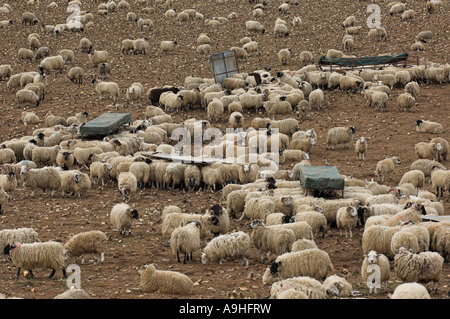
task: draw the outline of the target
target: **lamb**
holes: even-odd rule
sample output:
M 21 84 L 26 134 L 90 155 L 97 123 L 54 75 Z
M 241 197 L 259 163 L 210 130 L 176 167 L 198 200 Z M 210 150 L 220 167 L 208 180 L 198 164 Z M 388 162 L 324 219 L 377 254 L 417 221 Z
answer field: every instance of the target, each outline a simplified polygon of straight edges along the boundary
M 38 107 L 40 103 L 40 99 L 38 95 L 34 92 L 28 89 L 22 89 L 16 92 L 16 98 L 20 107 L 21 107 L 25 104 L 27 104 L 33 106 Z
M 365 160 L 365 156 L 367 151 L 367 143 L 365 137 L 360 137 L 355 144 L 355 152 L 356 152 L 358 156 L 358 160 L 363 159 L 361 160 Z
M 330 129 L 327 134 L 326 147 L 327 151 L 330 146 L 333 151 L 335 145 L 344 144 L 344 148 L 348 148 L 348 144 L 352 138 L 354 133 L 355 133 L 356 129 L 353 125 L 349 127 L 335 127 Z
M 385 226 L 386 226 L 390 227 L 399 225 L 407 221 L 412 221 L 410 222 L 418 223 L 422 221 L 421 215 L 426 215 L 426 211 L 424 205 L 416 203 L 410 207 L 401 212 L 398 213 L 394 215 L 386 221 Z
M 442 124 L 439 123 L 426 120 L 417 120 L 416 123 L 416 132 L 423 133 L 442 134 L 443 132 L 443 128 Z
M 47 242 L 23 243 L 18 242 L 10 243 L 4 248 L 3 253 L 10 256 L 14 266 L 16 266 L 18 270 L 16 276 L 19 277 L 21 268 L 27 269 L 32 279 L 34 277 L 32 270 L 36 268 L 52 269 L 49 279 L 53 277 L 57 269 L 61 269 L 65 279 L 67 276 L 64 265 L 64 249 L 62 244 L 52 241 Z
M 131 102 L 131 104 L 134 105 L 135 101 L 139 101 L 141 98 L 142 92 L 142 88 L 138 85 L 132 85 L 127 89 L 126 96 L 128 102 L 132 101 Z
M 8 64 L 3 64 L 5 65 L 0 65 L 0 81 L 3 81 L 7 79 L 8 78 L 10 78 L 13 72 L 12 66 Z
M 420 159 L 428 159 L 437 160 L 439 157 L 439 152 L 442 151 L 442 145 L 439 143 L 434 143 L 420 142 L 415 145 L 414 149 L 415 153 L 419 160 Z
M 323 212 L 315 211 L 303 211 L 299 212 L 296 212 L 294 218 L 294 222 L 299 222 L 303 221 L 307 223 L 311 226 L 314 238 L 315 237 L 316 237 L 320 231 L 321 233 L 322 231 L 322 238 L 324 238 L 326 234 L 328 229 L 328 225 L 327 220 Z M 269 217 L 271 216 L 270 214 Z
M 89 52 L 89 50 L 92 46 L 92 45 L 89 39 L 86 38 L 82 38 L 79 43 L 80 48 L 81 52 L 85 52 L 85 53 Z
M 342 229 L 344 229 L 347 237 L 347 232 L 349 232 L 350 236 L 351 239 L 352 237 L 352 229 L 356 227 L 358 219 L 358 216 L 357 211 L 355 207 L 349 206 L 347 207 L 341 207 L 337 210 L 336 217 L 336 222 L 337 226 L 340 230 L 340 234 L 342 237 Z
M 370 270 L 369 269 L 373 264 L 379 267 L 380 274 L 379 280 L 379 284 L 384 283 L 385 291 L 388 285 L 388 281 L 390 278 L 390 266 L 389 259 L 384 255 L 374 250 L 372 250 L 365 254 L 364 255 L 364 259 L 361 268 L 362 279 L 366 282 L 371 274 L 375 271 L 374 269 Z M 369 294 L 377 293 L 377 288 L 380 288 L 380 286 L 375 285 L 370 287 Z
M 73 83 L 78 84 L 82 84 L 82 82 L 84 75 L 84 70 L 80 67 L 74 67 L 70 69 L 68 73 L 68 77 Z
M 404 282 L 412 282 L 423 283 L 433 282 L 433 289 L 436 289 L 436 284 L 440 279 L 444 262 L 444 258 L 436 252 L 422 252 L 418 254 L 415 254 L 402 247 L 401 247 L 395 256 L 394 261 L 394 271 L 397 277 Z
M 308 100 L 309 99 L 310 106 L 312 107 L 316 107 L 318 111 L 319 110 L 322 108 L 324 100 L 324 95 L 323 91 L 319 88 L 314 90 L 309 94 Z
M 275 24 L 274 31 L 275 37 L 277 38 L 281 37 L 285 37 L 289 36 L 290 33 L 288 29 L 287 25 L 283 24 Z
M 115 103 L 119 98 L 119 86 L 114 82 L 109 82 L 102 81 L 98 82 L 95 88 L 95 90 L 99 95 L 99 99 L 102 100 L 104 95 L 108 95 L 112 97 L 114 102 Z
M 209 262 L 215 262 L 219 261 L 219 264 L 222 264 L 223 259 L 228 258 L 241 258 L 241 266 L 245 261 L 245 265 L 248 266 L 248 259 L 251 243 L 251 239 L 249 235 L 241 231 L 228 234 L 224 234 L 214 238 L 207 244 L 202 253 L 202 264 L 206 264 Z
M 121 193 L 123 196 L 123 201 L 127 202 L 131 200 L 131 194 L 136 192 L 137 190 L 137 181 L 136 177 L 133 173 L 129 172 L 121 172 L 118 177 L 118 189 Z
M 304 66 L 309 65 L 313 63 L 313 56 L 311 52 L 307 51 L 301 51 L 299 57 L 299 62 L 301 66 Z
M 93 64 L 94 68 L 97 68 L 99 64 L 108 62 L 109 58 L 108 52 L 104 50 L 103 51 L 99 50 L 94 50 L 92 46 L 91 46 L 88 51 L 89 62 Z
M 302 22 L 301 18 L 299 17 L 294 17 L 292 20 L 292 25 L 294 29 L 298 29 L 301 26 Z
M 266 226 L 262 222 L 258 223 L 252 223 L 253 230 L 250 237 L 252 246 L 256 248 L 260 254 L 260 262 L 263 263 L 264 261 L 264 254 L 269 253 L 273 254 L 277 256 L 287 252 L 291 251 L 292 244 L 295 242 L 296 238 L 294 231 L 290 229 L 270 226 Z
M 139 214 L 137 210 L 125 203 L 120 203 L 122 204 L 117 204 L 112 207 L 110 214 L 110 221 L 114 228 L 119 230 L 120 233 L 124 238 L 126 233 L 126 229 L 128 229 L 128 234 L 130 235 L 132 234 L 131 229 L 135 219 L 139 219 Z
M 161 41 L 160 46 L 160 48 L 164 55 L 168 53 L 168 54 L 172 54 L 176 49 L 178 45 L 178 42 L 176 41 L 169 41 L 165 40 L 167 41 Z
M 266 271 L 263 276 L 263 284 L 271 284 L 276 281 L 288 278 L 302 276 L 308 276 L 318 280 L 324 280 L 328 275 L 334 271 L 334 267 L 328 254 L 325 251 L 315 248 L 294 252 L 290 252 L 280 255 L 274 260 Z
M 148 38 L 144 38 L 142 39 L 138 39 L 133 41 L 133 52 L 135 55 L 138 54 L 146 54 L 147 49 L 149 48 Z
M 14 242 L 28 243 L 41 242 L 38 233 L 32 228 L 18 228 L 16 229 L 4 229 L 0 231 L 0 247 L 4 247 L 8 244 Z
M 84 263 L 84 255 L 92 253 L 95 254 L 100 254 L 98 261 L 102 263 L 104 262 L 104 255 L 106 248 L 106 243 L 107 239 L 106 235 L 102 231 L 95 230 L 79 233 L 73 236 L 65 243 L 64 248 L 64 253 L 68 258 L 75 257 L 75 259 L 80 256 L 82 257 L 82 263 Z
M 210 44 L 202 44 L 197 47 L 197 52 L 207 58 L 208 58 L 211 52 L 211 48 Z
M 392 294 L 390 298 L 393 299 L 431 299 L 431 298 L 428 292 L 427 288 L 420 284 L 413 282 L 411 283 L 404 283 L 397 286 Z
M 140 286 L 143 292 L 158 292 L 163 293 L 184 295 L 188 295 L 192 294 L 193 289 L 194 285 L 191 279 L 187 276 L 178 272 L 174 271 L 167 271 L 157 270 L 153 264 L 149 264 L 151 265 L 146 265 L 144 270 L 140 274 Z
M 323 283 L 324 288 L 327 293 L 328 296 L 343 297 L 349 297 L 352 290 L 352 285 L 344 278 L 336 275 L 332 275 L 328 277 L 327 277 Z
M 110 64 L 106 62 L 103 62 L 99 64 L 99 74 L 102 79 L 104 79 L 110 74 L 111 68 Z
M 49 189 L 50 191 L 50 195 L 53 196 L 55 190 L 60 190 L 60 175 L 57 169 L 50 167 L 36 168 L 34 169 L 26 166 L 22 166 L 21 171 L 21 176 L 23 181 L 23 185 L 26 187 L 32 188 L 32 192 L 31 196 L 34 196 L 35 190 L 37 188 L 41 188 L 42 190 Z
M 395 164 L 400 165 L 401 161 L 399 157 L 390 157 L 379 161 L 376 166 L 375 174 L 377 175 L 378 181 L 380 181 L 380 177 L 381 175 L 381 180 L 384 181 L 385 176 L 389 176 L 389 179 L 392 179 L 392 175 L 394 171 L 395 167 Z

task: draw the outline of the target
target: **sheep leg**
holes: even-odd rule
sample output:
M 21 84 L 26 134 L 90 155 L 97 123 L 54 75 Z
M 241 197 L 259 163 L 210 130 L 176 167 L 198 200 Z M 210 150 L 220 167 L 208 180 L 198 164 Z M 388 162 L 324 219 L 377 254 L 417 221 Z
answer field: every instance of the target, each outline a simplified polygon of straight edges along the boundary
M 100 255 L 100 262 L 103 263 L 104 261 L 104 253 L 103 251 Z
M 18 278 L 20 275 L 21 268 L 19 267 L 16 274 L 16 278 Z
M 261 251 L 260 256 L 260 263 L 264 263 L 264 255 Z
M 179 251 L 177 248 L 177 254 L 176 252 L 177 257 L 177 261 L 180 262 Z
M 65 268 L 66 267 L 62 267 L 62 273 L 64 278 L 67 278 L 67 274 Z
M 52 269 L 52 271 L 48 278 L 51 279 L 54 275 L 56 271 L 54 270 L 56 269 Z

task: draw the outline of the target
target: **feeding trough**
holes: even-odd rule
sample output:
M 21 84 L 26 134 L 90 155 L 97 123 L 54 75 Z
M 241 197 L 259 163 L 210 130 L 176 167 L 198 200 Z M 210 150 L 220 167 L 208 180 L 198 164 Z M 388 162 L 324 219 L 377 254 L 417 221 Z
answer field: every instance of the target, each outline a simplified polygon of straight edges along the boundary
M 90 121 L 84 125 L 80 129 L 80 133 L 83 137 L 94 136 L 106 136 L 113 133 L 117 130 L 123 125 L 131 123 L 131 117 L 130 113 L 105 113 Z

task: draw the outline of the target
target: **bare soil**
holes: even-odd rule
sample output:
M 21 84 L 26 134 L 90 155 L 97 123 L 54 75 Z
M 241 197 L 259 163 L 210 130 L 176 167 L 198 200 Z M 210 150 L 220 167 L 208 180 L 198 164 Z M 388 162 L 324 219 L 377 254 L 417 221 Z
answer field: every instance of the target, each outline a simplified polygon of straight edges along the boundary
M 246 1 L 227 0 L 223 6 L 213 2 L 175 1 L 177 11 L 193 7 L 207 18 L 226 16 L 234 11 L 238 18 L 218 27 L 207 27 L 202 20 L 180 25 L 163 15 L 167 8 L 151 1 L 149 5 L 155 8 L 155 13 L 143 13 L 144 6 L 130 3 L 134 12 L 140 17 L 151 17 L 155 24 L 155 31 L 140 31 L 136 23 L 126 21 L 127 10 L 109 13 L 105 16 L 96 15 L 97 2 L 83 2 L 82 9 L 94 12 L 94 28 L 78 33 L 65 32 L 60 36 L 42 34 L 38 26 L 22 26 L 19 19 L 23 11 L 30 10 L 45 24 L 65 23 L 67 16 L 65 3 L 58 1 L 59 7 L 51 10 L 46 8 L 48 1 L 41 1 L 40 7 L 27 6 L 25 1 L 11 2 L 11 13 L 0 18 L 13 20 L 13 25 L 0 29 L 0 64 L 12 64 L 15 73 L 37 70 L 38 62 L 18 62 L 17 52 L 20 47 L 28 47 L 27 35 L 34 32 L 41 34 L 41 46 L 48 46 L 53 56 L 63 49 L 74 49 L 75 61 L 61 74 L 50 74 L 46 98 L 38 108 L 19 108 L 14 93 L 6 88 L 6 82 L 0 82 L 1 141 L 32 134 L 38 126 L 26 126 L 21 121 L 21 112 L 33 110 L 42 120 L 48 111 L 67 117 L 81 111 L 88 111 L 91 119 L 105 112 L 114 111 L 109 100 L 100 100 L 89 80 L 99 73 L 89 62 L 87 54 L 80 52 L 78 44 L 82 37 L 88 37 L 96 49 L 108 51 L 113 69 L 109 80 L 117 82 L 122 90 L 118 112 L 130 112 L 133 120 L 144 118 L 145 106 L 133 107 L 127 104 L 124 91 L 131 83 L 140 81 L 146 89 L 162 85 L 183 85 L 185 76 L 211 77 L 208 60 L 196 53 L 196 38 L 203 31 L 212 39 L 213 52 L 220 52 L 238 44 L 239 39 L 246 36 L 245 21 L 252 19 L 252 5 Z M 104 231 L 109 238 L 104 264 L 97 264 L 91 255 L 85 264 L 77 263 L 81 268 L 81 286 L 94 299 L 182 299 L 263 298 L 269 295 L 269 287 L 262 284 L 261 276 L 270 263 L 259 264 L 257 250 L 252 250 L 249 267 L 241 266 L 239 262 L 229 261 L 221 265 L 201 265 L 200 252 L 194 253 L 194 260 L 186 264 L 178 263 L 161 237 L 160 213 L 166 205 L 179 205 L 185 212 L 202 213 L 208 207 L 221 201 L 221 192 L 193 191 L 147 188 L 134 195 L 131 202 L 141 214 L 130 235 L 123 238 L 111 226 L 108 215 L 112 206 L 123 200 L 112 181 L 103 186 L 94 184 L 87 198 L 63 198 L 38 192 L 33 198 L 30 191 L 20 187 L 13 193 L 13 200 L 3 206 L 4 214 L 0 216 L 0 229 L 26 227 L 33 227 L 39 234 L 42 241 L 53 240 L 63 243 L 73 234 L 94 229 Z M 417 106 L 410 114 L 396 108 L 396 98 L 404 89 L 395 87 L 390 98 L 387 112 L 381 113 L 365 108 L 362 95 L 325 90 L 325 108 L 319 111 L 313 110 L 300 129 L 314 128 L 318 135 L 318 144 L 311 152 L 312 165 L 336 165 L 341 173 L 362 179 L 376 178 L 374 172 L 377 161 L 389 156 L 401 156 L 402 163 L 387 184 L 394 187 L 416 158 L 413 147 L 417 142 L 430 140 L 434 135 L 415 132 L 415 120 L 422 119 L 437 121 L 444 125 L 445 133 L 440 136 L 450 141 L 450 95 L 449 84 L 422 84 Z M 413 21 L 400 21 L 399 16 L 389 16 L 387 6 L 381 2 L 382 24 L 389 30 L 386 42 L 374 42 L 366 37 L 367 2 L 344 0 L 339 2 L 304 0 L 283 16 L 277 12 L 278 2 L 270 2 L 261 21 L 266 27 L 267 33 L 255 37 L 260 53 L 239 64 L 240 71 L 246 72 L 269 67 L 274 71 L 300 68 L 298 61 L 300 50 L 310 50 L 316 59 L 331 48 L 340 49 L 344 30 L 340 23 L 352 13 L 363 28 L 360 36 L 355 36 L 355 49 L 349 53 L 360 56 L 408 52 L 416 34 L 422 30 L 431 30 L 434 34 L 432 43 L 427 43 L 425 52 L 420 55 L 434 62 L 444 63 L 448 61 L 450 31 L 445 23 L 449 18 L 450 6 L 446 1 L 435 14 L 427 14 L 424 1 L 412 0 L 406 4 L 417 12 Z M 387 299 L 400 283 L 392 270 L 389 288 L 371 296 L 359 273 L 363 258 L 361 247 L 362 227 L 357 227 L 352 238 L 341 237 L 334 227 L 325 238 L 315 238 L 318 247 L 329 253 L 337 275 L 345 277 L 359 293 L 358 298 Z M 68 289 L 66 281 L 59 272 L 49 281 L 49 271 L 35 270 L 35 280 L 24 277 L 15 278 L 16 270 L 6 256 L 0 256 L 0 294 L 31 299 L 52 298 Z M 188 275 L 195 283 L 193 295 L 179 296 L 139 291 L 139 269 L 148 263 L 154 263 L 158 269 L 178 271 Z M 338 147 L 333 151 L 325 151 L 325 137 L 329 127 L 353 124 L 357 130 L 354 138 L 364 136 L 368 139 L 369 149 L 366 161 L 358 161 L 353 149 Z M 150 38 L 150 51 L 145 55 L 123 55 L 120 51 L 121 40 L 145 37 Z M 291 22 L 294 16 L 301 16 L 303 26 L 285 38 L 275 38 L 272 27 L 277 16 Z M 433 299 L 449 299 L 450 266 L 447 260 L 437 292 L 430 294 Z M 88 76 L 80 86 L 71 83 L 65 73 L 74 65 L 83 67 Z M 160 40 L 178 39 L 179 47 L 175 54 L 164 56 L 159 49 Z M 284 47 L 293 48 L 293 59 L 288 66 L 281 66 L 277 59 L 277 52 Z M 176 123 L 191 117 L 206 118 L 206 110 L 172 114 Z M 247 222 L 231 219 L 231 231 L 242 230 L 248 232 Z M 249 126 L 252 118 L 263 114 L 245 114 L 245 129 Z M 447 215 L 450 210 L 449 193 L 442 199 Z M 224 130 L 228 119 L 225 114 L 216 126 Z M 410 52 L 409 64 L 416 63 L 415 53 Z M 281 168 L 292 167 L 295 163 L 284 163 Z M 448 159 L 441 164 L 450 167 Z

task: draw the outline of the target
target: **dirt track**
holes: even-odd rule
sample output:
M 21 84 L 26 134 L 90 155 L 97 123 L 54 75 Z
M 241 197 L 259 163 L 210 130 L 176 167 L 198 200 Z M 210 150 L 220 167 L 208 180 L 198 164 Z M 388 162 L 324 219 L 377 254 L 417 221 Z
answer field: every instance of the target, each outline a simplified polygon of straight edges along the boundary
M 262 285 L 261 277 L 268 264 L 259 264 L 257 251 L 252 250 L 249 267 L 243 267 L 237 262 L 227 262 L 222 265 L 201 265 L 199 251 L 194 256 L 194 261 L 184 265 L 178 263 L 161 237 L 160 214 L 165 205 L 178 205 L 188 212 L 202 213 L 207 207 L 220 202 L 221 192 L 184 192 L 179 190 L 145 189 L 133 196 L 132 202 L 141 216 L 134 227 L 132 236 L 123 239 L 111 226 L 107 215 L 114 204 L 122 202 L 115 183 L 110 182 L 104 187 L 94 184 L 87 199 L 51 197 L 38 192 L 34 198 L 20 186 L 13 195 L 14 199 L 2 207 L 5 213 L 0 216 L 0 228 L 35 227 L 43 241 L 54 240 L 64 243 L 72 234 L 93 229 L 104 231 L 109 237 L 105 263 L 99 266 L 91 261 L 81 266 L 82 287 L 94 298 L 142 299 L 151 298 L 227 298 L 229 292 L 237 291 L 240 298 L 261 298 L 268 296 L 270 287 Z M 73 64 L 84 68 L 88 75 L 99 74 L 89 63 L 87 54 L 81 53 L 78 44 L 82 37 L 88 37 L 97 49 L 108 51 L 113 68 L 110 80 L 117 82 L 122 90 L 119 112 L 131 112 L 133 120 L 143 118 L 145 106 L 138 108 L 127 105 L 124 91 L 131 83 L 140 81 L 146 89 L 160 85 L 182 85 L 186 75 L 211 77 L 208 60 L 196 54 L 196 37 L 206 31 L 212 40 L 213 52 L 227 50 L 246 35 L 244 23 L 251 18 L 252 5 L 245 1 L 226 1 L 224 5 L 212 4 L 207 6 L 201 1 L 179 1 L 175 5 L 177 11 L 193 7 L 207 18 L 227 15 L 235 10 L 238 18 L 220 26 L 209 28 L 200 20 L 181 26 L 163 16 L 165 8 L 152 2 L 156 10 L 153 14 L 142 13 L 143 4 L 129 10 L 143 17 L 152 17 L 156 26 L 154 31 L 139 31 L 136 24 L 126 21 L 126 11 L 117 11 L 102 17 L 95 14 L 97 4 L 83 4 L 82 9 L 94 11 L 94 29 L 88 29 L 81 33 L 66 32 L 56 39 L 54 35 L 41 35 L 41 46 L 48 46 L 52 55 L 65 48 L 75 50 L 75 60 Z M 416 158 L 413 148 L 417 142 L 430 140 L 434 135 L 415 133 L 414 125 L 417 118 L 437 121 L 444 125 L 445 133 L 440 136 L 450 141 L 449 125 L 450 115 L 449 84 L 422 84 L 417 106 L 412 114 L 398 111 L 395 104 L 397 96 L 403 92 L 402 88 L 393 89 L 386 114 L 365 108 L 362 95 L 325 91 L 325 109 L 311 113 L 300 129 L 314 128 L 318 135 L 318 144 L 310 154 L 313 165 L 336 165 L 342 174 L 364 179 L 375 178 L 374 171 L 377 162 L 387 156 L 399 155 L 403 161 L 387 185 L 395 186 Z M 268 5 L 264 17 L 259 19 L 266 26 L 267 32 L 256 37 L 261 53 L 238 65 L 243 73 L 270 66 L 273 71 L 299 68 L 298 55 L 302 50 L 310 50 L 316 59 L 330 48 L 340 49 L 344 30 L 340 25 L 347 15 L 354 14 L 363 29 L 361 36 L 355 36 L 356 47 L 350 53 L 359 56 L 407 52 L 417 33 L 425 29 L 433 31 L 435 36 L 422 55 L 432 62 L 447 63 L 449 48 L 449 28 L 441 28 L 448 20 L 450 9 L 448 2 L 432 15 L 426 14 L 424 1 L 409 1 L 407 7 L 416 10 L 416 17 L 411 22 L 401 22 L 399 17 L 391 17 L 382 3 L 382 23 L 388 30 L 387 42 L 374 42 L 366 37 L 368 30 L 364 22 L 367 16 L 365 2 L 345 0 L 338 5 L 333 1 L 318 1 L 306 0 L 281 17 L 287 21 L 298 15 L 304 20 L 301 29 L 292 31 L 289 37 L 276 39 L 272 30 L 276 18 L 280 16 L 276 10 L 278 1 Z M 48 111 L 66 117 L 87 110 L 92 118 L 111 110 L 109 100 L 100 101 L 88 79 L 81 85 L 75 85 L 63 74 L 49 74 L 49 84 L 46 98 L 36 110 L 30 107 L 19 109 L 13 92 L 6 89 L 6 82 L 0 82 L 0 104 L 2 121 L 0 141 L 30 135 L 37 126 L 26 126 L 20 121 L 22 110 L 33 110 L 42 120 Z M 28 46 L 26 35 L 40 31 L 39 26 L 21 26 L 20 14 L 27 9 L 34 12 L 46 24 L 64 23 L 67 16 L 65 3 L 58 1 L 59 7 L 53 10 L 45 9 L 46 1 L 41 1 L 41 7 L 26 7 L 25 2 L 13 3 L 11 13 L 0 18 L 14 20 L 13 25 L 0 30 L 0 64 L 12 64 L 15 73 L 37 70 L 38 61 L 18 63 L 17 49 Z M 362 228 L 357 228 L 353 238 L 339 237 L 339 229 L 333 228 L 325 238 L 315 238 L 318 247 L 328 252 L 338 275 L 345 277 L 364 298 L 387 299 L 399 282 L 392 271 L 388 290 L 370 297 L 360 274 L 362 260 L 361 243 Z M 0 256 L 0 292 L 11 296 L 36 299 L 51 298 L 67 289 L 66 283 L 58 272 L 53 280 L 47 280 L 47 271 L 35 270 L 36 279 L 14 278 L 16 270 L 5 257 Z M 180 271 L 196 282 L 192 296 L 176 296 L 154 293 L 144 293 L 136 289 L 139 284 L 138 270 L 147 263 L 155 263 L 158 269 Z M 370 144 L 366 162 L 358 161 L 353 149 L 337 147 L 335 151 L 325 151 L 326 132 L 331 127 L 351 124 L 357 128 L 355 138 L 365 136 Z M 151 43 L 148 55 L 122 55 L 119 49 L 122 39 L 147 36 Z M 436 299 L 449 299 L 450 265 L 446 262 L 437 292 L 430 295 Z M 175 55 L 163 56 L 159 49 L 160 40 L 177 39 L 180 45 Z M 278 50 L 287 46 L 294 50 L 293 60 L 287 67 L 281 66 L 276 57 Z M 206 118 L 206 111 L 197 111 L 187 114 L 173 114 L 174 123 L 193 117 Z M 231 220 L 231 231 L 242 230 L 249 232 L 244 221 Z M 246 128 L 257 114 L 245 114 Z M 443 201 L 447 215 L 450 210 L 449 194 Z M 227 115 L 216 125 L 223 129 L 227 122 Z M 290 167 L 295 163 L 287 163 L 280 168 Z M 450 166 L 449 158 L 442 165 Z M 413 55 L 407 62 L 415 63 Z

